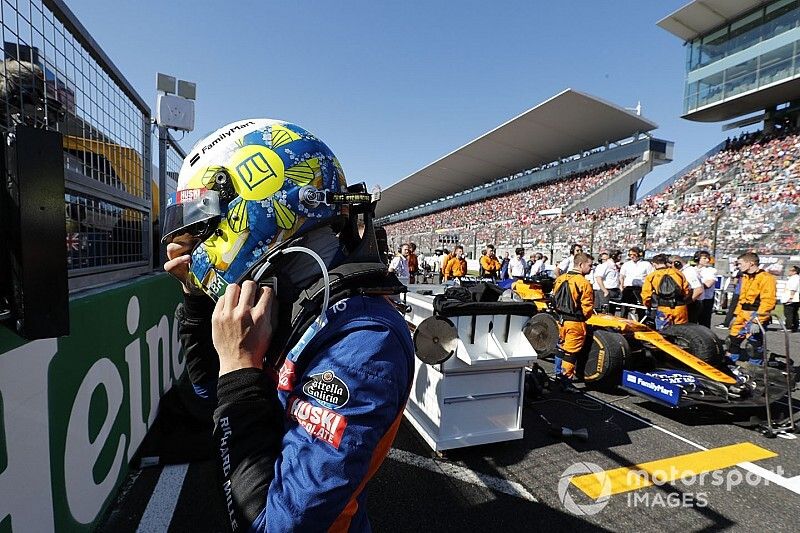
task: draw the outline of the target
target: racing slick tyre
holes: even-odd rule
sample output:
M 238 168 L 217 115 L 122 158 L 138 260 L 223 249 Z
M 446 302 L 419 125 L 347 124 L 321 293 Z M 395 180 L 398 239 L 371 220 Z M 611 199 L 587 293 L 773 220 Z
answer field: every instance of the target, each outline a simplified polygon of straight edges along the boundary
M 582 367 L 583 379 L 585 383 L 593 388 L 601 390 L 613 390 L 620 385 L 624 361 L 629 357 L 630 347 L 626 338 L 622 335 L 613 331 L 596 330 L 587 337 L 587 341 L 592 341 L 584 351 L 585 360 L 579 360 L 579 368 Z
M 557 320 L 552 315 L 545 313 L 538 313 L 529 319 L 523 329 L 523 333 L 531 345 L 537 353 L 538 357 L 546 357 L 555 354 L 559 340 L 559 330 Z
M 706 327 L 698 324 L 681 324 L 668 326 L 660 332 L 666 339 L 703 361 L 707 363 L 712 364 L 720 362 L 724 353 L 724 349 L 715 333 Z

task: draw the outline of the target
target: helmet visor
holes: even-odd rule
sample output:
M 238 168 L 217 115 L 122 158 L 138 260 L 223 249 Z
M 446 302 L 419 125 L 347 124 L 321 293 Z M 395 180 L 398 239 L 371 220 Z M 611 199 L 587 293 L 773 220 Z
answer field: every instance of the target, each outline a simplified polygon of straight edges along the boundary
M 219 218 L 221 214 L 219 192 L 202 188 L 200 189 L 184 189 L 168 196 L 164 217 L 162 243 L 169 243 L 177 235 L 189 233 L 201 238 L 211 227 L 213 231 L 213 220 Z

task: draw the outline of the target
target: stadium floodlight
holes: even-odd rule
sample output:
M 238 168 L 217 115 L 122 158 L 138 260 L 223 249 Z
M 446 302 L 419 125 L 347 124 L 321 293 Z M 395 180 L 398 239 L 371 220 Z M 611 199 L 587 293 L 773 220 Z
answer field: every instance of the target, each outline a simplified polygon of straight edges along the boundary
M 176 90 L 176 79 L 175 77 L 160 73 L 157 73 L 157 90 L 162 92 L 166 94 L 175 94 Z
M 189 100 L 196 100 L 196 83 L 183 80 L 179 80 L 177 94 L 180 96 Z
M 196 84 L 161 73 L 157 73 L 157 88 L 156 123 L 159 127 L 184 131 L 190 131 L 194 130 L 195 112 Z

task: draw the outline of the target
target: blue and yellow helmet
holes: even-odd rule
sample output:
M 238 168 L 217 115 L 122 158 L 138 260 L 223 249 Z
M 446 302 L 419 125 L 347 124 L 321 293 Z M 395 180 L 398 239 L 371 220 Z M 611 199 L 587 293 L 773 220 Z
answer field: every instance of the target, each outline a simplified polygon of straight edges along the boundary
M 175 236 L 190 232 L 201 240 L 192 253 L 190 280 L 215 299 L 221 296 L 228 284 L 242 281 L 266 255 L 281 244 L 342 213 L 340 205 L 319 201 L 327 195 L 340 193 L 346 190 L 345 176 L 336 157 L 326 145 L 312 134 L 293 124 L 271 119 L 249 119 L 228 124 L 197 143 L 184 161 L 179 174 L 176 193 L 168 198 L 164 219 L 163 242 L 170 242 Z

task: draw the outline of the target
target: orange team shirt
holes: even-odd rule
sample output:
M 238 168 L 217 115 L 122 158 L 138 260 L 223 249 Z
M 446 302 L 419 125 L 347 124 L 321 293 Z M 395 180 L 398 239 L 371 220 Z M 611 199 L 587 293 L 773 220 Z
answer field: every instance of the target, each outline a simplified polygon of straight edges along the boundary
M 486 274 L 490 275 L 499 272 L 501 268 L 501 264 L 496 257 L 492 258 L 488 255 L 483 255 L 480 260 L 481 265 L 486 273 Z
M 582 310 L 584 317 L 588 319 L 594 313 L 594 298 L 592 285 L 584 276 L 574 271 L 571 271 L 558 277 L 553 288 L 553 294 L 557 291 L 562 283 L 568 282 L 573 301 L 579 304 Z
M 443 272 L 445 279 L 449 279 L 451 277 L 459 277 L 467 275 L 467 262 L 464 258 L 452 257 L 445 268 L 444 272 Z
M 664 268 L 657 269 L 646 276 L 643 283 L 641 294 L 642 300 L 644 305 L 649 307 L 654 293 L 657 295 L 657 290 L 664 276 L 669 275 L 676 283 L 680 288 L 685 300 L 690 295 L 691 289 L 685 276 L 679 271 L 671 267 Z

